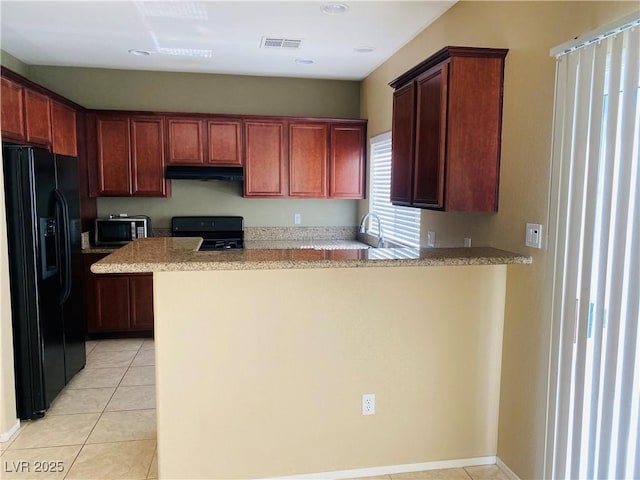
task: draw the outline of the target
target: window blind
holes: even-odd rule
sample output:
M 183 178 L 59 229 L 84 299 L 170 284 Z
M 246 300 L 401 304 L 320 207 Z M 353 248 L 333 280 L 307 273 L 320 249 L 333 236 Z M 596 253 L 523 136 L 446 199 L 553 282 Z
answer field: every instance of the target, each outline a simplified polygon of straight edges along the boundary
M 550 222 L 553 233 L 550 242 L 553 266 L 552 339 L 545 475 L 550 479 L 640 478 L 640 254 L 640 170 L 639 166 L 640 120 L 640 16 L 638 12 L 616 29 L 604 29 L 603 33 L 572 48 L 562 48 L 557 52 L 556 97 L 553 141 Z
M 390 203 L 391 167 L 391 132 L 371 138 L 370 211 L 376 213 L 380 218 L 385 238 L 395 242 L 414 247 L 420 247 L 420 210 L 416 208 L 396 206 Z M 371 233 L 378 235 L 376 222 L 371 222 Z

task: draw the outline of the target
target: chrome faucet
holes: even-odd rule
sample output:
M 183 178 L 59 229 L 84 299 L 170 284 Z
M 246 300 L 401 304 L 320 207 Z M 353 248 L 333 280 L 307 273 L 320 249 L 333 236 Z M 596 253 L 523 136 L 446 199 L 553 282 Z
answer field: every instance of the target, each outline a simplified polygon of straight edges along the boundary
M 384 244 L 383 231 L 381 222 L 380 217 L 376 214 L 371 212 L 367 212 L 363 217 L 360 223 L 359 230 L 360 233 L 366 233 L 365 225 L 368 218 L 370 217 L 377 220 L 378 225 L 377 248 L 381 248 Z

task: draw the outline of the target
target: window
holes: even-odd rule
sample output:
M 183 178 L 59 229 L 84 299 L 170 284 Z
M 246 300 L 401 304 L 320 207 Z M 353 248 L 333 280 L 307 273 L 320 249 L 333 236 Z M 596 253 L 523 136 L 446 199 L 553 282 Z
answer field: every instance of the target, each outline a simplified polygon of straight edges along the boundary
M 553 336 L 550 385 L 546 464 L 546 477 L 555 479 L 640 478 L 640 202 L 639 143 L 640 139 L 640 19 L 637 12 L 613 26 L 587 35 L 570 48 L 560 47 L 557 51 L 557 73 L 553 158 L 550 244 L 554 271 L 552 308 Z
M 391 169 L 391 133 L 387 132 L 371 139 L 370 211 L 378 215 L 381 220 L 384 238 L 391 241 L 414 247 L 420 247 L 420 209 L 392 205 L 390 201 Z M 378 235 L 377 224 L 374 220 L 371 224 L 371 233 Z

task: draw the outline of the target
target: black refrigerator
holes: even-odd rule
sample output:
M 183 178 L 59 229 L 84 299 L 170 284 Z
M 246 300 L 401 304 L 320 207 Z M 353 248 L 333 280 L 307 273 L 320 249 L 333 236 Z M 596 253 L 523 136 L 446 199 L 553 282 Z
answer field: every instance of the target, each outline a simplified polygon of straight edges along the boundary
M 77 158 L 53 154 L 43 149 L 15 145 L 3 144 L 3 160 L 14 349 L 17 410 L 20 419 L 30 419 L 42 417 L 56 395 L 85 364 L 85 347 L 86 323 L 83 305 L 80 210 L 79 206 Z

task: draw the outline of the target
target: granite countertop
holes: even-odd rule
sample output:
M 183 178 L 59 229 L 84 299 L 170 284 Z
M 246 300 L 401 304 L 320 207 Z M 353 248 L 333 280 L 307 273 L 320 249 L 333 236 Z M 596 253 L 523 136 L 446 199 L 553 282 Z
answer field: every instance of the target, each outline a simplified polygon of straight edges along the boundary
M 82 253 L 85 254 L 107 253 L 109 254 L 114 252 L 120 248 L 122 247 L 99 247 L 91 246 L 82 249 Z
M 128 273 L 174 271 L 233 270 L 316 268 L 387 267 L 408 266 L 498 265 L 503 264 L 530 264 L 532 260 L 531 256 L 522 255 L 488 247 L 423 249 L 417 248 L 349 249 L 293 248 L 264 248 L 229 251 L 197 252 L 202 239 L 195 237 L 178 238 L 170 237 L 154 238 L 140 239 L 123 247 L 91 266 L 91 271 L 95 273 Z

